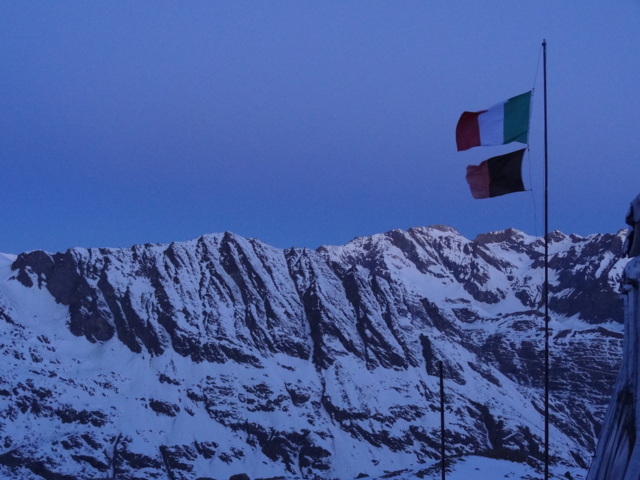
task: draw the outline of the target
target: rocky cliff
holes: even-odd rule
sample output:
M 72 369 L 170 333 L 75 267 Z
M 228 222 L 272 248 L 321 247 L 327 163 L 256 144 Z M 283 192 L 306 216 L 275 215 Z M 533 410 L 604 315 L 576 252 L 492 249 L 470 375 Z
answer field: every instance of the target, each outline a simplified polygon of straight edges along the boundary
M 426 472 L 439 458 L 439 407 L 437 361 L 444 361 L 448 453 L 453 456 L 479 454 L 541 466 L 542 453 L 542 239 L 511 230 L 482 235 L 471 241 L 449 227 L 431 226 L 359 238 L 343 246 L 282 250 L 229 233 L 209 235 L 190 242 L 163 245 L 140 245 L 127 249 L 74 249 L 54 254 L 38 251 L 0 258 L 0 475 L 13 479 L 224 479 L 241 471 L 255 477 L 348 479 L 423 465 Z M 622 342 L 622 302 L 617 292 L 622 267 L 622 233 L 582 237 L 551 233 L 551 349 L 552 471 L 559 477 L 568 472 L 582 472 L 589 464 L 620 361 Z

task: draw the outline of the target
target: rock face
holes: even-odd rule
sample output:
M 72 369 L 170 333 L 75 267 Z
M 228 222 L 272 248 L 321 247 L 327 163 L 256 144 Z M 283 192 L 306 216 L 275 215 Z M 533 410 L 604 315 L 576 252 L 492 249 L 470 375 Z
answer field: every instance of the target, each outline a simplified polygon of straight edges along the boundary
M 640 342 L 640 331 L 637 324 L 640 319 L 640 257 L 636 256 L 625 267 L 623 279 L 623 288 L 625 303 L 625 339 L 622 363 L 595 455 L 586 480 L 606 480 L 610 479 L 633 480 L 640 478 L 640 448 L 638 435 L 640 412 L 638 371 L 640 373 L 640 358 L 638 354 Z
M 228 233 L 205 236 L 190 242 L 116 249 L 74 249 L 54 254 L 38 251 L 0 258 L 0 476 L 7 478 L 225 479 L 245 471 L 251 477 L 346 479 L 401 469 L 409 465 L 432 465 L 439 457 L 439 424 L 438 361 L 444 361 L 448 455 L 482 454 L 540 466 L 542 451 L 542 317 L 540 308 L 543 240 L 512 230 L 482 235 L 471 242 L 449 227 L 432 226 L 359 238 L 344 246 L 282 250 Z M 616 290 L 625 261 L 621 260 L 623 233 L 580 237 L 551 234 L 551 348 L 552 472 L 579 471 L 588 467 L 621 358 L 623 305 Z

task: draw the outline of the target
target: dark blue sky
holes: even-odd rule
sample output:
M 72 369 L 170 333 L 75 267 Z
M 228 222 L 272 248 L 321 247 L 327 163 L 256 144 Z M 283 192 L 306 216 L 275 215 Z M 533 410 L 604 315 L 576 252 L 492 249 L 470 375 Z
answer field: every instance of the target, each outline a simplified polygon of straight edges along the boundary
M 36 249 L 58 251 L 73 247 L 126 247 L 137 243 L 183 241 L 208 233 L 230 231 L 280 247 L 345 243 L 357 236 L 432 224 L 449 224 L 469 238 L 484 232 L 511 227 L 542 235 L 542 88 L 541 41 L 548 39 L 550 227 L 569 233 L 614 232 L 623 227 L 628 202 L 640 191 L 639 119 L 640 105 L 640 1 L 446 1 L 236 1 L 32 1 L 0 1 L 0 252 L 15 253 Z M 487 200 L 473 200 L 464 179 L 466 165 L 521 147 L 517 144 L 455 152 L 455 124 L 462 111 L 484 108 L 535 87 L 530 152 L 525 158 L 524 180 L 530 191 Z

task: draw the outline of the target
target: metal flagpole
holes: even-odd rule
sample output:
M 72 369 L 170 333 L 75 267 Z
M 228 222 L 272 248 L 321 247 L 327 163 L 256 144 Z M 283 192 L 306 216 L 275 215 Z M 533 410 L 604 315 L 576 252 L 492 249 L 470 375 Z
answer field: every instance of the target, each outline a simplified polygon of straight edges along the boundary
M 441 360 L 439 363 L 440 391 L 441 427 L 441 479 L 445 480 L 446 476 L 446 466 L 445 462 L 446 458 L 445 445 L 445 409 L 444 386 L 444 382 L 443 363 Z
M 548 293 L 549 281 L 548 259 L 549 255 L 548 240 L 549 229 L 548 226 L 548 158 L 547 125 L 547 84 L 546 61 L 546 39 L 544 39 L 542 44 L 543 50 L 543 70 L 544 100 L 544 320 L 545 324 L 544 333 L 545 342 L 544 391 L 544 417 L 545 421 L 544 442 L 544 479 L 549 480 L 549 301 L 549 297 Z

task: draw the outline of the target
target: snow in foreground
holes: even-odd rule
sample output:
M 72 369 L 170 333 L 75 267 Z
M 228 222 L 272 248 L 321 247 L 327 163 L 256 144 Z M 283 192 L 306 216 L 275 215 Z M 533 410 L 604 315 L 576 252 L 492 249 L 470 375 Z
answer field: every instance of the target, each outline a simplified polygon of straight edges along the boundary
M 478 456 L 468 456 L 453 460 L 446 473 L 446 480 L 496 480 L 500 479 L 527 480 L 539 479 L 541 474 L 528 465 Z M 396 472 L 390 472 L 382 476 L 376 477 L 371 480 L 414 480 L 418 479 L 429 480 L 441 480 L 441 473 L 438 462 L 428 469 L 424 467 Z M 560 471 L 550 471 L 550 477 L 556 479 L 581 479 L 584 472 L 580 470 L 568 471 L 564 468 Z

